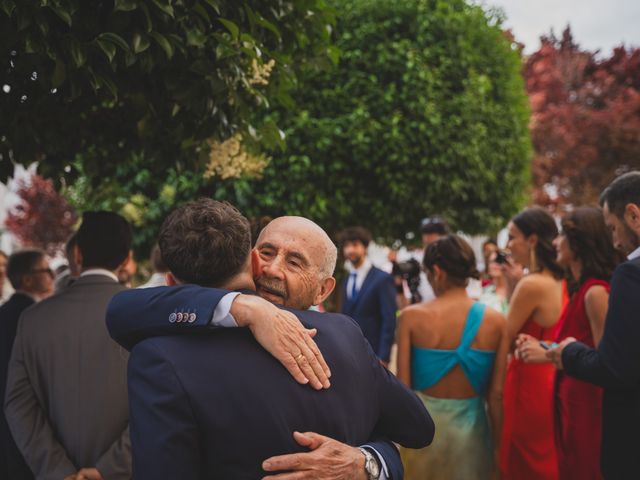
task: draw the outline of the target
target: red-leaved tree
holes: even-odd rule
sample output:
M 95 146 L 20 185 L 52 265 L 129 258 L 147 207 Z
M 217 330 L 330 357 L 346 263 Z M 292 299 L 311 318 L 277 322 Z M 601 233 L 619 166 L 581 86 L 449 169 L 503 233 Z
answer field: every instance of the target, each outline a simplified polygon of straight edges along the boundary
M 50 255 L 55 255 L 73 232 L 73 228 L 77 220 L 77 215 L 64 198 L 55 188 L 52 181 L 37 175 L 33 175 L 27 180 L 23 179 L 19 180 L 17 193 L 21 201 L 9 211 L 5 223 L 6 227 L 18 240 L 24 246 L 29 246 L 43 249 Z
M 552 35 L 542 38 L 541 48 L 528 58 L 523 70 L 532 108 L 531 131 L 535 154 L 533 162 L 534 200 L 539 203 L 579 204 L 594 203 L 602 189 L 616 176 L 628 170 L 640 168 L 640 49 L 616 48 L 609 58 L 598 58 L 597 53 L 583 50 L 573 41 L 569 26 L 559 39 Z

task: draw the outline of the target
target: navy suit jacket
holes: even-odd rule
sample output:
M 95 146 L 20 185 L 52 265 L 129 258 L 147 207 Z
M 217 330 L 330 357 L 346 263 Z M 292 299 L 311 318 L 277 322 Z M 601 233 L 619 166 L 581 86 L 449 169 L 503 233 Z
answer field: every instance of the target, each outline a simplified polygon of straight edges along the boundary
M 14 341 L 16 336 L 18 321 L 23 311 L 36 302 L 29 296 L 21 293 L 14 293 L 8 301 L 0 307 L 0 399 L 4 402 L 7 379 L 8 366 Z M 34 478 L 32 473 L 15 443 L 9 429 L 3 409 L 0 408 L 0 477 L 15 480 L 25 480 Z
M 342 285 L 343 302 L 342 307 L 342 313 L 351 317 L 358 323 L 377 356 L 384 361 L 389 362 L 391 349 L 395 336 L 397 306 L 396 299 L 396 291 L 392 276 L 376 267 L 372 267 L 355 298 L 349 299 L 346 292 L 348 277 Z
M 133 449 L 134 478 L 141 479 L 160 477 L 173 478 L 261 478 L 260 463 L 270 456 L 303 450 L 292 438 L 293 430 L 315 431 L 352 445 L 370 444 L 383 455 L 393 479 L 402 479 L 402 467 L 397 450 L 388 442 L 367 442 L 373 438 L 387 438 L 411 447 L 421 447 L 431 442 L 434 430 L 433 422 L 418 398 L 380 365 L 356 324 L 344 315 L 310 312 L 295 312 L 305 326 L 319 329 L 316 340 L 332 371 L 332 388 L 318 392 L 296 383 L 282 366 L 256 343 L 247 329 L 211 329 L 208 324 L 219 300 L 227 291 L 191 286 L 124 291 L 113 298 L 107 313 L 107 323 L 113 338 L 127 348 L 133 347 L 129 368 L 130 426 Z M 206 335 L 187 335 L 146 338 L 154 335 L 205 331 Z M 176 314 L 181 314 L 188 321 L 176 322 Z
M 634 479 L 640 477 L 640 441 L 638 437 L 640 430 L 640 258 L 620 264 L 612 276 L 608 310 L 602 339 L 596 350 L 578 342 L 570 344 L 563 350 L 562 359 L 565 372 L 569 375 L 604 388 L 603 405 L 603 424 L 601 462 L 602 472 L 607 479 Z

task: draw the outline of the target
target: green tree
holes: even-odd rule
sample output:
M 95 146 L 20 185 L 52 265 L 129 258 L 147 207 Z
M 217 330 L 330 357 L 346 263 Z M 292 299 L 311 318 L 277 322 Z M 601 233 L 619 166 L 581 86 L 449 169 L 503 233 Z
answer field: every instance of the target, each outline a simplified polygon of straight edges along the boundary
M 522 62 L 518 47 L 501 28 L 500 12 L 487 12 L 462 0 L 356 0 L 335 3 L 337 20 L 337 45 L 342 53 L 338 68 L 321 73 L 311 72 L 301 78 L 302 87 L 296 91 L 296 110 L 281 110 L 273 118 L 280 125 L 286 125 L 287 147 L 285 154 L 275 152 L 262 180 L 249 182 L 250 193 L 242 207 L 247 213 L 298 214 L 310 216 L 333 230 L 349 224 L 363 224 L 382 237 L 399 238 L 416 229 L 419 219 L 429 214 L 441 213 L 456 226 L 471 233 L 493 231 L 520 207 L 525 199 L 531 148 L 527 125 L 529 114 L 521 73 Z
M 58 177 L 62 171 L 68 183 L 79 174 L 88 175 L 93 188 L 107 179 L 116 178 L 122 163 L 140 160 L 157 175 L 168 169 L 198 169 L 211 141 L 226 139 L 237 132 L 244 133 L 245 142 L 272 146 L 281 142 L 277 126 L 272 123 L 249 124 L 250 118 L 259 119 L 253 112 L 273 104 L 291 102 L 288 92 L 295 83 L 296 68 L 327 57 L 333 15 L 322 0 L 97 0 L 0 0 L 0 89 L 0 179 L 11 173 L 11 160 L 27 164 L 39 160 L 42 174 Z M 83 170 L 72 169 L 71 162 L 80 157 Z

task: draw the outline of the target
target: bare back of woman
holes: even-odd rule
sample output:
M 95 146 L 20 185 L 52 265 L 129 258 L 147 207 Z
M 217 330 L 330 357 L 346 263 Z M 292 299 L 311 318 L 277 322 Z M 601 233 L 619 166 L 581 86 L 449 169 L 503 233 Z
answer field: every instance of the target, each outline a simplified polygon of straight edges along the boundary
M 456 350 L 460 344 L 469 311 L 474 303 L 463 289 L 460 293 L 452 292 L 425 304 L 420 304 L 409 307 L 402 312 L 402 322 L 405 322 L 410 333 L 411 346 L 416 348 L 442 350 Z M 459 364 L 452 369 L 438 383 L 421 391 L 425 394 L 433 397 L 459 399 L 479 396 Z M 490 352 L 497 352 L 504 335 L 504 329 L 505 321 L 503 316 L 494 310 L 487 308 L 481 325 L 471 344 L 471 349 Z M 411 378 L 401 379 L 409 384 Z

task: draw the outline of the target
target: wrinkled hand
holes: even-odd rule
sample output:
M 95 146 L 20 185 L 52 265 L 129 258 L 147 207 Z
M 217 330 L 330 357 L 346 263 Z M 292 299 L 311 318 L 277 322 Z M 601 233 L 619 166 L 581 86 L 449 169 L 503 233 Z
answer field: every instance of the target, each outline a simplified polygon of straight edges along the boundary
M 540 345 L 538 339 L 526 334 L 520 334 L 516 340 L 516 349 L 515 354 L 518 359 L 526 363 L 548 363 L 549 360 L 546 355 L 547 351 L 542 347 Z
M 317 333 L 316 329 L 306 329 L 293 313 L 281 309 L 260 297 L 249 295 L 238 295 L 232 304 L 231 312 L 239 326 L 245 326 L 249 328 L 259 344 L 280 362 L 299 383 L 304 384 L 308 383 L 315 389 L 329 388 L 331 372 L 316 344 L 312 339 Z
M 304 479 L 323 480 L 366 480 L 367 476 L 364 467 L 364 456 L 360 450 L 327 437 L 311 432 L 302 433 L 294 432 L 294 438 L 298 444 L 309 448 L 311 452 L 284 455 L 272 457 L 264 461 L 262 467 L 265 471 L 285 471 L 285 473 L 263 477 L 263 480 L 300 480 Z
M 548 350 L 546 353 L 547 358 L 555 365 L 557 369 L 561 370 L 563 369 L 562 358 L 562 352 L 567 345 L 576 341 L 576 339 L 572 337 L 569 337 L 564 340 L 555 348 Z

